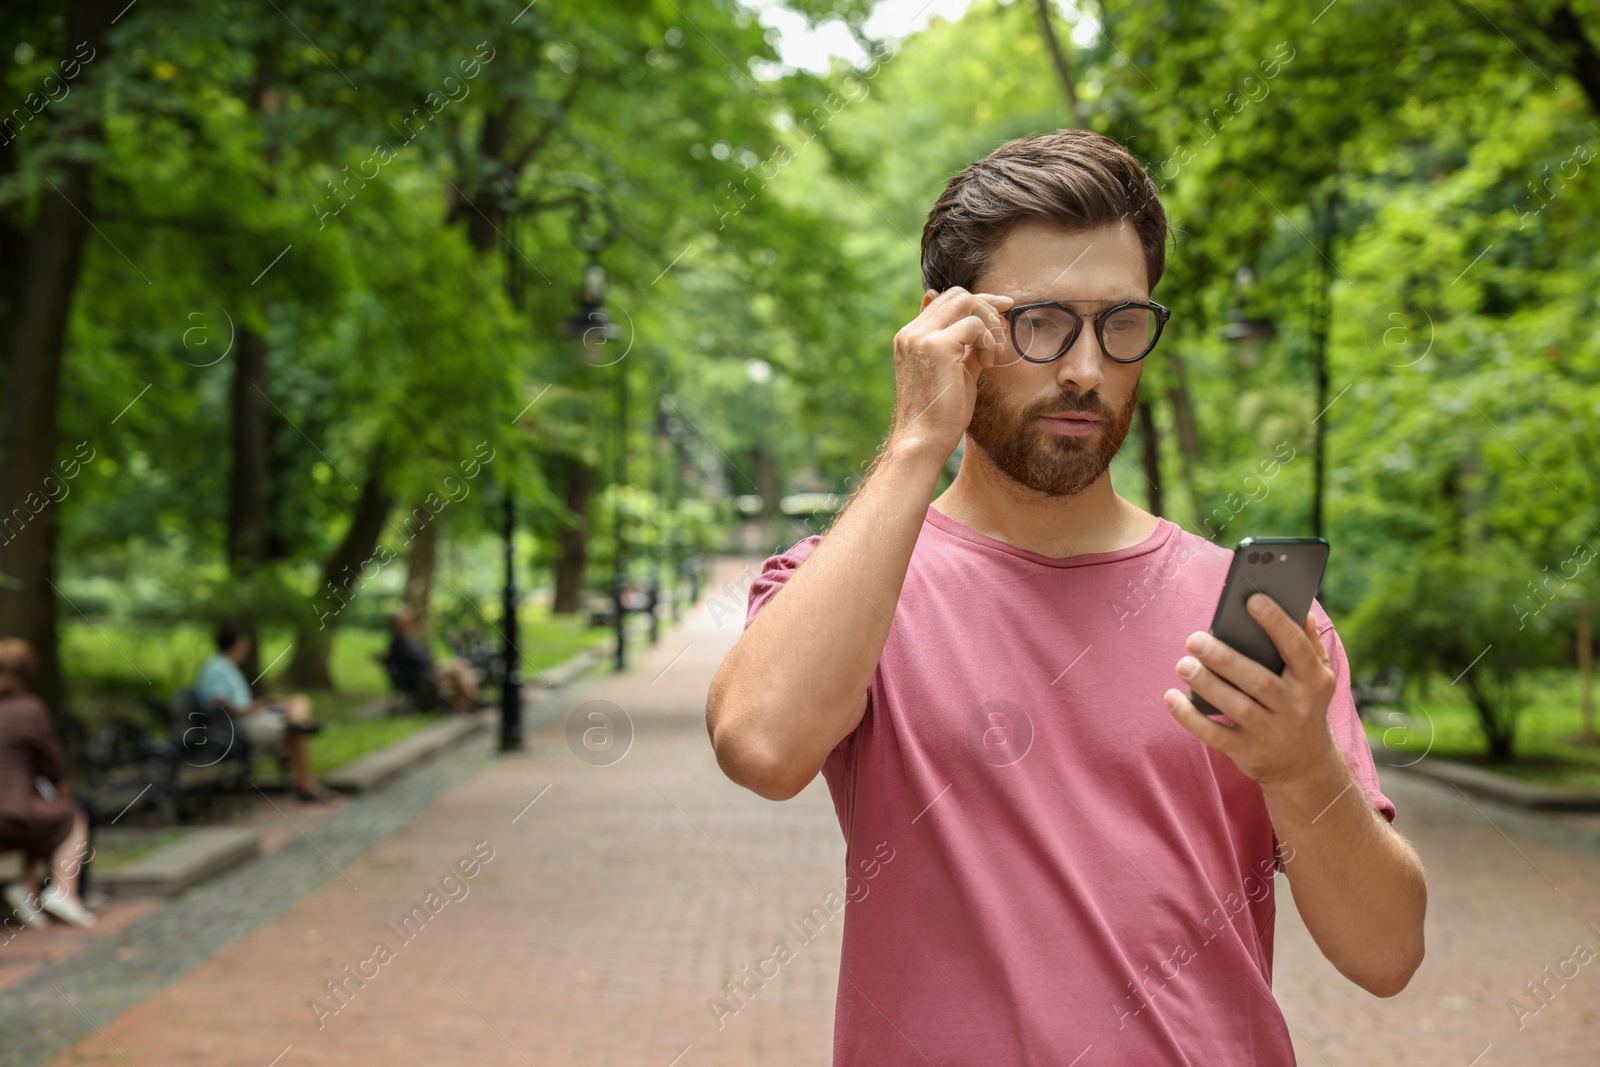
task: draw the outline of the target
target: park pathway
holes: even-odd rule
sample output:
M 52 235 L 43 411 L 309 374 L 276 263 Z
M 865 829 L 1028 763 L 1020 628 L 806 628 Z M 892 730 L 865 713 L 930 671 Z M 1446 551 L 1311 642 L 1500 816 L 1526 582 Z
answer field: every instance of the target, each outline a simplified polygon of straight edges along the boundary
M 772 804 L 729 783 L 716 768 L 703 725 L 704 692 L 716 666 L 741 629 L 751 563 L 723 561 L 704 601 L 625 674 L 574 693 L 575 711 L 533 728 L 525 754 L 494 760 L 273 919 L 213 955 L 195 970 L 90 1033 L 53 1062 L 62 1065 L 257 1067 L 567 1064 L 665 1066 L 828 1064 L 841 919 L 802 943 L 788 924 L 813 911 L 840 882 L 844 845 L 821 779 L 790 803 Z M 1570 959 L 1577 943 L 1600 948 L 1600 818 L 1518 815 L 1395 771 L 1385 771 L 1384 787 L 1400 809 L 1397 824 L 1418 846 L 1429 874 L 1428 959 L 1408 989 L 1390 1000 L 1375 999 L 1341 978 L 1316 950 L 1293 908 L 1281 874 L 1276 989 L 1293 1028 L 1301 1065 L 1570 1065 L 1600 1063 L 1600 961 L 1582 966 L 1518 1027 L 1508 1000 Z M 779 938 L 795 949 L 795 957 L 732 1012 L 723 983 L 769 956 Z M 450 880 L 461 865 L 476 877 Z M 1560 833 L 1571 849 L 1546 843 Z

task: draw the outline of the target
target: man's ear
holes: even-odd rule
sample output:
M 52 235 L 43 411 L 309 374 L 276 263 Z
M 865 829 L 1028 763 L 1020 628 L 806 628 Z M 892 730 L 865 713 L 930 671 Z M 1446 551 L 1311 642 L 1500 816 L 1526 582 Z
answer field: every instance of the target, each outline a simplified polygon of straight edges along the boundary
M 923 296 L 920 310 L 925 310 L 928 305 L 936 298 L 938 294 L 936 290 L 930 289 L 926 289 Z

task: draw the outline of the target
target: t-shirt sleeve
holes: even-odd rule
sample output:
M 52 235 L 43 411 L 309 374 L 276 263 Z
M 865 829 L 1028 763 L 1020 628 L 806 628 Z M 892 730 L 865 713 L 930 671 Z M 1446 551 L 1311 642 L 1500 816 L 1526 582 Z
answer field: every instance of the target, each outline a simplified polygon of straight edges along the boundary
M 1331 621 L 1324 617 L 1319 633 L 1336 675 L 1336 688 L 1327 714 L 1335 737 L 1355 778 L 1367 795 L 1369 803 L 1392 824 L 1396 813 L 1395 805 L 1382 793 L 1371 749 L 1360 721 L 1351 691 L 1351 672 L 1343 645 Z
M 745 627 L 749 626 L 759 612 L 773 597 L 820 541 L 822 535 L 811 535 L 798 542 L 782 553 L 768 557 L 749 589 Z

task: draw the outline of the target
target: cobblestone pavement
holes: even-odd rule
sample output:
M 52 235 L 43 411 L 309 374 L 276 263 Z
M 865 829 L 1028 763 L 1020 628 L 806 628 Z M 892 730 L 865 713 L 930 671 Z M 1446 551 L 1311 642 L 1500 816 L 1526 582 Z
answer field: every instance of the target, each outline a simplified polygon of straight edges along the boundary
M 93 947 L 0 996 L 0 1065 L 44 1062 L 37 1049 L 65 1050 L 55 1064 L 269 1065 L 564 1064 L 688 1067 L 716 1064 L 828 1064 L 840 920 L 803 942 L 789 926 L 839 885 L 844 844 L 821 780 L 792 801 L 774 805 L 730 784 L 717 771 L 703 728 L 704 686 L 743 622 L 743 577 L 736 562 L 719 571 L 708 599 L 634 668 L 537 715 L 526 754 L 490 760 L 477 745 L 430 766 L 381 796 L 356 801 L 268 859 L 127 926 L 119 937 L 130 956 Z M 1281 875 L 1276 986 L 1304 1065 L 1556 1065 L 1600 1063 L 1600 966 L 1573 963 L 1576 943 L 1599 949 L 1600 818 L 1518 814 L 1397 771 L 1384 771 L 1384 787 L 1400 809 L 1397 826 L 1416 842 L 1429 874 L 1428 959 L 1406 992 L 1384 1001 L 1341 978 L 1311 944 Z M 725 982 L 768 957 L 782 937 L 796 952 L 738 1011 L 713 1013 Z M 634 732 L 626 757 L 606 766 L 588 749 L 606 740 L 605 700 L 626 711 Z M 1532 980 L 1548 981 L 1546 1004 L 1517 1022 L 1507 1004 Z M 12 1054 L 13 1040 L 30 1040 L 34 1055 Z M 473 879 L 446 880 L 463 862 Z
M 15 923 L 0 929 L 0 993 L 35 975 L 44 965 L 62 963 L 98 941 L 118 938 L 128 925 L 152 913 L 161 903 L 152 899 L 109 900 L 95 885 L 92 870 L 87 901 L 98 917 L 96 925 L 86 930 L 55 922 L 42 929 L 21 928 Z M 345 796 L 336 796 L 325 802 L 307 803 L 285 799 L 285 790 L 270 796 L 263 793 L 258 801 L 247 798 L 244 809 L 231 811 L 215 824 L 254 829 L 260 834 L 261 853 L 270 854 L 287 845 L 301 840 L 300 830 L 309 830 L 349 802 Z M 130 949 L 119 943 L 117 947 L 125 956 Z M 0 1051 L 0 1064 L 6 1061 Z

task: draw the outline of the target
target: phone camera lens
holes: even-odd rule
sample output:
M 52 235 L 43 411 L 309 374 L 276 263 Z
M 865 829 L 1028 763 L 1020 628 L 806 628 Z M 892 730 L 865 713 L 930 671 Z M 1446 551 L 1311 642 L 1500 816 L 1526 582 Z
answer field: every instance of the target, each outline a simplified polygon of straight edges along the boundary
M 1252 564 L 1257 563 L 1260 557 L 1260 552 L 1252 552 L 1247 556 L 1247 561 Z
M 1270 551 L 1262 553 L 1261 558 L 1261 562 L 1264 564 L 1270 564 L 1273 560 L 1273 555 Z

